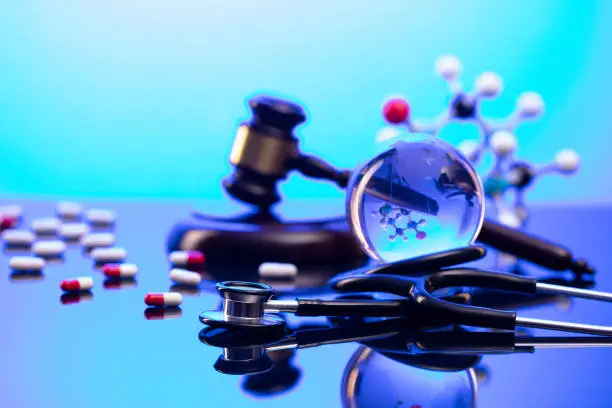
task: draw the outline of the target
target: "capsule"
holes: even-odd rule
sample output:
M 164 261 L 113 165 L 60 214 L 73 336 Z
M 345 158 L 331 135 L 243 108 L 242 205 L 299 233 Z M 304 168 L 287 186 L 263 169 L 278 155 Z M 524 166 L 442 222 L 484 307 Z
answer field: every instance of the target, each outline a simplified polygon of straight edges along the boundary
M 131 278 L 135 276 L 138 272 L 138 267 L 134 264 L 129 264 L 107 264 L 102 267 L 102 271 L 106 277 L 120 278 Z
M 124 248 L 116 247 L 112 247 L 110 248 L 95 248 L 91 253 L 91 257 L 98 263 L 111 263 L 122 262 L 127 256 L 127 252 Z
M 108 247 L 115 245 L 115 236 L 111 233 L 89 233 L 91 234 L 84 235 L 81 239 L 81 245 L 87 248 Z
M 46 263 L 44 259 L 38 257 L 28 256 L 18 256 L 12 257 L 9 261 L 9 265 L 11 269 L 15 270 L 24 271 L 39 271 L 43 269 Z
M 66 245 L 63 241 L 55 240 L 50 241 L 39 241 L 35 243 L 32 247 L 32 252 L 37 255 L 41 257 L 59 257 L 63 255 L 66 249 Z
M 82 214 L 84 210 L 83 206 L 80 203 L 63 201 L 56 204 L 56 212 L 59 218 L 66 220 L 75 220 L 81 218 Z
M 175 268 L 170 271 L 169 275 L 170 279 L 176 283 L 183 285 L 192 286 L 197 286 L 201 282 L 202 278 L 199 273 L 181 269 L 177 269 Z
M 61 224 L 60 220 L 56 218 L 40 218 L 38 219 L 34 219 L 31 223 L 31 229 L 38 235 L 56 235 Z
M 260 265 L 258 269 L 259 275 L 263 278 L 270 278 L 274 279 L 283 278 L 293 278 L 297 276 L 298 270 L 296 265 L 289 263 L 283 263 L 265 262 Z
M 80 277 L 75 279 L 63 280 L 61 281 L 60 286 L 61 289 L 66 292 L 71 292 L 86 291 L 90 290 L 93 286 L 93 279 L 90 277 Z
M 203 253 L 198 251 L 175 251 L 169 254 L 169 259 L 172 264 L 178 266 L 188 266 L 192 267 L 199 266 L 203 265 L 205 261 L 205 257 Z
M 182 295 L 180 293 L 170 292 L 164 293 L 150 293 L 146 294 L 144 300 L 145 304 L 151 306 L 160 307 L 164 306 L 169 307 L 177 307 L 182 303 L 183 299 Z
M 7 246 L 31 246 L 35 239 L 35 235 L 31 231 L 25 230 L 20 230 L 10 229 L 2 232 L 2 238 Z
M 109 226 L 113 225 L 116 221 L 117 216 L 115 212 L 111 210 L 101 209 L 90 209 L 85 212 L 85 216 L 88 222 L 93 225 L 98 226 Z
M 84 223 L 71 223 L 69 224 L 64 224 L 60 226 L 59 231 L 59 235 L 64 239 L 70 241 L 78 240 L 83 236 L 88 233 L 89 229 L 88 225 Z
M 0 230 L 3 230 L 13 228 L 17 226 L 19 222 L 19 218 L 12 215 L 0 214 Z

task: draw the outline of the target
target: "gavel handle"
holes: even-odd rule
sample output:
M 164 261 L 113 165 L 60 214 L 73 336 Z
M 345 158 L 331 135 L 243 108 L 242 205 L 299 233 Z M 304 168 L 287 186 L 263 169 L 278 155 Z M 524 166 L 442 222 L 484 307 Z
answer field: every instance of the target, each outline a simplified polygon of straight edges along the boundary
M 585 261 L 580 259 L 576 260 L 568 249 L 543 239 L 506 226 L 490 220 L 485 220 L 477 239 L 481 243 L 549 269 L 559 271 L 570 270 L 579 274 L 592 274 L 596 271 Z
M 290 160 L 289 166 L 301 172 L 305 176 L 316 179 L 322 179 L 331 181 L 338 185 L 341 188 L 346 188 L 350 177 L 350 171 L 344 171 L 337 169 L 329 163 L 314 156 L 302 154 Z

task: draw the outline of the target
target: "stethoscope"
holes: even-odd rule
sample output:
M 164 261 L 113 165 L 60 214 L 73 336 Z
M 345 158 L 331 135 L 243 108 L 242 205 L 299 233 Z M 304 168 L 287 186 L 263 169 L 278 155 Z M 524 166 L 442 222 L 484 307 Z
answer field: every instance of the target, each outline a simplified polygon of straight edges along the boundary
M 200 313 L 200 321 L 208 326 L 237 329 L 277 330 L 285 326 L 285 321 L 278 313 L 292 313 L 298 316 L 392 317 L 408 317 L 419 322 L 422 328 L 435 328 L 458 325 L 490 329 L 513 330 L 518 326 L 597 335 L 612 335 L 612 327 L 522 317 L 513 312 L 466 305 L 450 302 L 439 297 L 434 293 L 440 289 L 462 287 L 492 289 L 528 295 L 546 294 L 551 295 L 560 295 L 612 302 L 612 294 L 539 282 L 534 278 L 461 267 L 450 267 L 484 255 L 484 248 L 470 247 L 426 256 L 417 259 L 405 260 L 347 273 L 332 279 L 329 285 L 336 291 L 342 293 L 383 293 L 399 297 L 399 299 L 371 300 L 335 299 L 331 300 L 298 298 L 294 300 L 276 300 L 274 289 L 267 284 L 235 281 L 217 283 L 217 290 L 222 299 L 222 310 Z

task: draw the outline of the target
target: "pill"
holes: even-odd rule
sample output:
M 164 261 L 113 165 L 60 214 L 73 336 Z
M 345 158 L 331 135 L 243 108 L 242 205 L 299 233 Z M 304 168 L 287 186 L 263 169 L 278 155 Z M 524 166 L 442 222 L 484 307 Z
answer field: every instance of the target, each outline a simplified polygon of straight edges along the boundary
M 38 235 L 56 235 L 59 228 L 61 224 L 60 220 L 56 218 L 41 218 L 35 219 L 31 222 L 31 229 Z
M 89 301 L 93 299 L 93 294 L 90 292 L 69 292 L 61 295 L 60 302 L 65 305 L 76 304 L 85 301 Z
M 198 251 L 175 251 L 169 254 L 169 258 L 170 262 L 174 265 L 181 266 L 198 266 L 203 265 L 205 261 L 205 257 L 203 253 Z
M 71 223 L 69 224 L 64 224 L 60 226 L 59 231 L 59 235 L 63 238 L 70 241 L 78 240 L 83 236 L 88 233 L 89 229 L 88 225 L 84 223 Z
M 102 267 L 102 271 L 105 276 L 119 278 L 131 278 L 135 276 L 138 272 L 138 267 L 134 264 L 129 264 L 107 264 Z
M 88 248 L 105 247 L 109 247 L 115 244 L 115 236 L 111 233 L 89 233 L 91 234 L 84 235 L 81 239 L 81 243 L 84 247 Z
M 99 209 L 88 209 L 85 214 L 86 218 L 90 224 L 95 225 L 106 226 L 111 225 L 115 223 L 117 217 L 115 212 L 111 210 Z
M 99 263 L 103 263 L 122 262 L 127 256 L 127 252 L 124 248 L 116 247 L 112 247 L 108 248 L 96 248 L 91 252 L 91 256 L 95 261 Z
M 172 307 L 177 307 L 182 303 L 183 299 L 182 295 L 180 293 L 172 292 L 168 292 L 164 293 L 149 293 L 145 295 L 144 301 L 146 305 L 159 307 L 163 306 Z
M 0 215 L 6 216 L 10 216 L 18 219 L 22 217 L 23 211 L 22 207 L 18 205 L 6 205 L 4 206 L 0 206 Z
M 74 202 L 68 202 L 64 201 L 56 203 L 56 212 L 58 216 L 62 219 L 67 220 L 72 220 L 79 219 L 82 215 L 84 209 L 82 205 L 78 203 Z
M 27 230 L 18 230 L 10 229 L 2 232 L 2 238 L 8 246 L 29 246 L 33 243 L 35 239 L 35 235 L 31 231 Z
M 90 290 L 93 286 L 93 279 L 90 277 L 81 277 L 67 280 L 61 280 L 60 287 L 63 291 L 67 292 L 86 291 Z
M 201 282 L 202 278 L 199 273 L 181 269 L 172 269 L 169 274 L 170 279 L 175 282 L 182 285 L 195 286 Z
M 29 256 L 18 256 L 12 257 L 9 261 L 9 265 L 11 269 L 25 271 L 38 271 L 42 269 L 45 265 L 45 260 L 41 258 L 37 257 Z
M 41 241 L 35 242 L 32 248 L 32 252 L 37 255 L 43 257 L 57 257 L 63 255 L 66 249 L 66 245 L 63 241 L 55 240 L 50 241 Z
M 175 308 L 163 308 L 154 307 L 150 308 L 147 308 L 144 313 L 146 320 L 160 320 L 170 318 L 179 318 L 182 314 L 182 310 L 179 308 L 173 307 Z
M 19 221 L 20 220 L 16 217 L 11 215 L 5 215 L 1 214 L 0 217 L 0 229 L 3 230 L 16 227 L 18 225 Z
M 261 277 L 270 278 L 293 278 L 297 275 L 298 271 L 297 266 L 293 264 L 289 263 L 282 263 L 266 262 L 259 265 L 258 272 Z

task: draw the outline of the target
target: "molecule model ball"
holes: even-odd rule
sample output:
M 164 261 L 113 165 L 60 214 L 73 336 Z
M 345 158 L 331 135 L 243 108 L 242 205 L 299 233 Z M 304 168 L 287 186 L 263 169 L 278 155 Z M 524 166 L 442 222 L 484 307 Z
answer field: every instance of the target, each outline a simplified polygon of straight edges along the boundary
M 347 193 L 347 217 L 352 230 L 365 252 L 372 258 L 381 262 L 392 262 L 465 246 L 472 244 L 482 225 L 484 214 L 484 197 L 482 183 L 477 173 L 466 158 L 453 146 L 431 135 L 407 133 L 400 140 L 394 139 L 382 148 L 382 152 L 356 168 L 349 182 Z
M 398 98 L 394 98 L 387 101 L 383 107 L 383 114 L 385 118 L 389 123 L 394 124 L 398 124 L 403 123 L 407 121 L 409 117 L 410 109 L 407 101 Z

